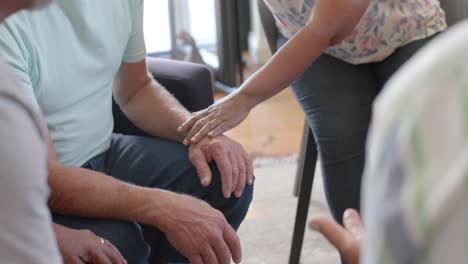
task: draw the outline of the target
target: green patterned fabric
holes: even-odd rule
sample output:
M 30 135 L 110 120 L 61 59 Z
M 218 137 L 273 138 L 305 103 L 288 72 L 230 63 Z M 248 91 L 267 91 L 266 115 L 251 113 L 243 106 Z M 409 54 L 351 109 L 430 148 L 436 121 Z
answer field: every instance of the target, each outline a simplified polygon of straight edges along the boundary
M 367 234 L 361 262 L 366 264 L 387 263 L 409 264 L 420 263 L 428 264 L 443 263 L 468 263 L 468 101 L 468 20 L 442 34 L 411 59 L 390 81 L 375 103 L 373 121 L 370 131 L 364 184 L 363 211 Z

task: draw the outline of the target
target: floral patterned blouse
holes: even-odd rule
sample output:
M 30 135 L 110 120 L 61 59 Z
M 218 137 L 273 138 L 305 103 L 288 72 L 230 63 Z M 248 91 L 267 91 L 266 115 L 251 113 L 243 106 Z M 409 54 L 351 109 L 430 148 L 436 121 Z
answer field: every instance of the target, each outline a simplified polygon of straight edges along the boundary
M 396 49 L 413 41 L 426 38 L 446 29 L 445 13 L 440 6 L 439 0 L 371 0 L 367 10 L 351 35 L 339 44 L 327 49 L 325 53 L 352 64 L 361 64 L 381 61 L 393 53 Z M 288 39 L 306 25 L 314 4 L 314 0 L 265 0 L 276 19 L 279 30 Z

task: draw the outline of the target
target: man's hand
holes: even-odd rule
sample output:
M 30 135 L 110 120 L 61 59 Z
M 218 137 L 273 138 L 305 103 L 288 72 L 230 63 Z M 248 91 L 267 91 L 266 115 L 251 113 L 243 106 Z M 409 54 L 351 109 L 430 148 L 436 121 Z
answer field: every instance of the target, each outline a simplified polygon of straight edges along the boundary
M 163 203 L 168 202 L 167 206 L 163 206 L 159 214 L 164 220 L 159 225 L 171 244 L 194 264 L 213 263 L 230 264 L 231 258 L 235 263 L 240 263 L 242 256 L 240 241 L 233 228 L 229 225 L 221 212 L 211 207 L 205 202 L 189 196 L 171 193 L 167 193 L 167 197 Z
M 329 217 L 321 217 L 313 219 L 309 222 L 309 227 L 314 230 L 324 235 L 331 244 L 335 246 L 341 255 L 348 264 L 359 264 L 360 251 L 364 233 L 359 212 L 349 209 L 344 213 L 343 218 L 344 228 Z
M 65 264 L 126 264 L 127 262 L 115 246 L 114 246 L 108 241 L 95 235 L 95 234 L 88 230 L 77 230 L 71 229 L 55 224 L 54 223 L 54 228 L 59 248 Z
M 242 194 L 246 184 L 252 185 L 253 181 L 253 165 L 248 155 L 240 144 L 232 140 L 225 136 L 219 136 L 214 138 L 206 138 L 195 144 L 192 144 L 189 149 L 189 156 L 192 163 L 196 169 L 199 177 L 203 186 L 208 186 L 211 182 L 212 178 L 212 174 L 208 164 L 213 161 L 215 161 L 221 173 L 222 186 L 222 190 L 224 197 L 229 198 L 233 192 L 238 199 Z

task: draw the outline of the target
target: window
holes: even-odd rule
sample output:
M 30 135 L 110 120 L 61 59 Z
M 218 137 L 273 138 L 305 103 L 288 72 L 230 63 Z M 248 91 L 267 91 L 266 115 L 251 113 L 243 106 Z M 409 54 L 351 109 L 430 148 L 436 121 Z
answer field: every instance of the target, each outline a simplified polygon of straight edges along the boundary
M 169 12 L 168 0 L 155 0 L 151 1 L 145 1 L 144 20 L 144 28 L 145 40 L 147 48 L 147 53 L 169 53 L 171 49 L 171 44 Z
M 154 0 L 145 2 L 144 23 L 144 30 L 148 54 L 155 56 L 161 56 L 177 58 L 180 51 L 184 52 L 188 50 L 181 46 L 180 41 L 177 41 L 177 37 L 182 30 L 189 33 L 194 39 L 205 63 L 209 65 L 216 73 L 217 79 L 227 85 L 236 86 L 241 78 L 239 72 L 242 72 L 239 37 L 239 8 L 237 0 Z M 241 13 L 243 18 L 249 17 L 249 11 Z

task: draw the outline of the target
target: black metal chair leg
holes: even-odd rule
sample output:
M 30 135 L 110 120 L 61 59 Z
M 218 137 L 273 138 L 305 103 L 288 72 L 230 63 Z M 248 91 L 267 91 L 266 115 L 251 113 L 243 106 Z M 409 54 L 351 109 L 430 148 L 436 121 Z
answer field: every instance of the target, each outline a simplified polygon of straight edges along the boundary
M 299 195 L 296 216 L 290 255 L 289 264 L 299 264 L 306 224 L 314 178 L 317 156 L 316 146 L 312 131 L 306 126 L 307 135 L 304 136 L 307 141 L 305 143 L 305 152 L 301 155 L 299 164 L 303 164 L 299 168 L 300 172 Z
M 304 164 L 306 160 L 306 155 L 307 145 L 310 133 L 311 133 L 307 119 L 305 119 L 304 124 L 303 132 L 302 136 L 300 149 L 298 159 L 298 167 L 295 179 L 293 190 L 293 196 L 298 197 L 300 192 L 300 188 L 302 179 L 303 171 Z
M 299 264 L 307 218 L 309 205 L 317 158 L 317 150 L 313 134 L 309 127 L 307 120 L 306 119 L 298 165 L 298 171 L 296 178 L 294 189 L 294 195 L 299 196 L 294 230 L 289 261 L 290 264 Z M 258 7 L 261 20 L 270 48 L 273 53 L 277 50 L 277 42 L 278 32 L 273 14 L 269 10 L 264 1 L 258 1 Z

